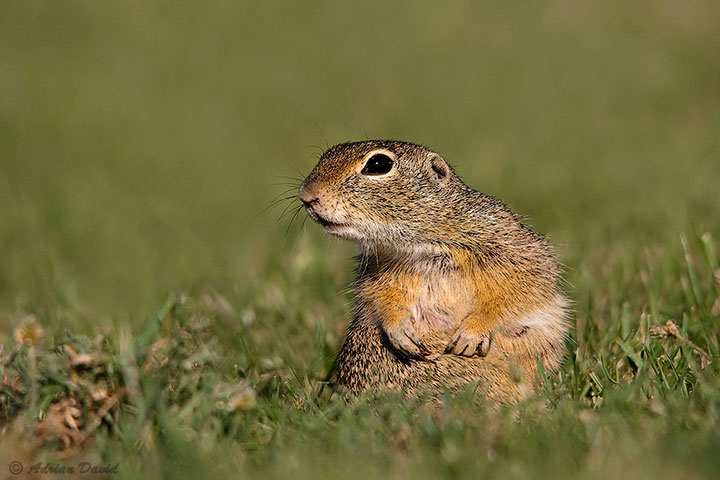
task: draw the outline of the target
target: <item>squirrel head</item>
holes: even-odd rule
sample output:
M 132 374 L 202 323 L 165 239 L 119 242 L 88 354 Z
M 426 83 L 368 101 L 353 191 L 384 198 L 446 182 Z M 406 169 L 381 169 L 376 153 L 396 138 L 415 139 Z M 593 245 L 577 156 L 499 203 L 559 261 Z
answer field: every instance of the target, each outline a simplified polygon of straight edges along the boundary
M 309 216 L 330 234 L 353 241 L 370 248 L 392 249 L 398 251 L 416 250 L 421 247 L 441 245 L 454 234 L 450 230 L 462 215 L 456 207 L 460 204 L 468 204 L 468 189 L 441 156 L 420 145 L 398 141 L 373 140 L 339 144 L 327 150 L 321 157 L 317 165 L 300 186 L 298 196 L 303 203 Z

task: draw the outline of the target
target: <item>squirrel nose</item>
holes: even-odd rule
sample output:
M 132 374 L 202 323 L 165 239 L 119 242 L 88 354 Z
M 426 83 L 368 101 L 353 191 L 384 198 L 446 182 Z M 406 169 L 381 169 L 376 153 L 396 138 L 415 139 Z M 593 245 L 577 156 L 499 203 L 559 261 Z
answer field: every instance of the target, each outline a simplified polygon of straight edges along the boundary
M 309 206 L 318 202 L 319 198 L 316 193 L 304 183 L 299 187 L 298 197 L 304 204 Z

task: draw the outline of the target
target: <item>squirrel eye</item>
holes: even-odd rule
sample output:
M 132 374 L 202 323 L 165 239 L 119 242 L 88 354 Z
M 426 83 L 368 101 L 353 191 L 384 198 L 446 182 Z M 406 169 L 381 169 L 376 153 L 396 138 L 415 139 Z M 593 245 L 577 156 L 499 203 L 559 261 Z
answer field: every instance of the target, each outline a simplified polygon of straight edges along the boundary
M 388 173 L 392 169 L 393 163 L 391 158 L 384 154 L 375 154 L 369 158 L 367 162 L 361 172 L 364 175 L 382 175 Z

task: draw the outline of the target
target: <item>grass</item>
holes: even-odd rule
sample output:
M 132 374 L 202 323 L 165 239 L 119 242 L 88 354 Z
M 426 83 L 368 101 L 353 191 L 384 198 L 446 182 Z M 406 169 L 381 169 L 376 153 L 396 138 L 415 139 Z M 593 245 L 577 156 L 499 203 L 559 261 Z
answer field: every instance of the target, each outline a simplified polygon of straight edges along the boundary
M 68 465 L 119 465 L 112 478 L 257 477 L 563 477 L 716 478 L 720 469 L 720 376 L 718 370 L 720 318 L 720 194 L 720 68 L 720 11 L 713 1 L 682 2 L 590 2 L 581 6 L 562 2 L 414 4 L 412 9 L 373 0 L 362 7 L 326 2 L 303 6 L 215 1 L 192 7 L 165 2 L 0 3 L 0 464 L 4 476 L 11 461 Z M 544 378 L 538 395 L 499 411 L 470 404 L 469 395 L 449 396 L 439 409 L 392 395 L 359 399 L 350 406 L 321 387 L 348 323 L 353 248 L 282 214 L 285 204 L 259 212 L 310 169 L 326 144 L 368 136 L 424 142 L 443 154 L 469 184 L 505 200 L 557 245 L 574 307 L 574 329 L 562 371 Z

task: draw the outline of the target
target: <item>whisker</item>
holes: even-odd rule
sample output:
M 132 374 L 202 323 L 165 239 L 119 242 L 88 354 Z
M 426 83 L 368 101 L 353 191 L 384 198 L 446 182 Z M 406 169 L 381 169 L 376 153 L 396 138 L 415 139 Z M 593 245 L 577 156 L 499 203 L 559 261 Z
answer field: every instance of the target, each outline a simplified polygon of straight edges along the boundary
M 312 158 L 316 160 L 317 162 L 322 156 L 322 151 L 318 152 L 312 153 L 305 158 L 309 159 Z
M 297 207 L 292 216 L 289 223 L 285 233 L 284 241 L 286 240 L 289 233 L 289 231 L 292 225 L 298 214 L 303 207 L 303 205 L 301 205 Z
M 255 216 L 256 220 L 260 215 L 264 213 L 270 209 L 282 203 L 283 202 L 291 200 L 296 198 L 296 195 L 286 197 L 282 198 L 273 200 Z
M 304 179 L 305 178 L 301 178 L 302 176 L 303 175 L 299 172 L 298 172 L 301 176 L 301 177 L 288 176 L 280 176 L 276 175 L 272 178 L 285 179 L 297 181 L 301 183 Z
M 306 145 L 305 148 L 313 148 L 318 150 L 318 152 L 322 154 L 325 151 L 321 146 L 317 145 Z
M 294 189 L 288 189 L 285 191 L 280 193 L 273 198 L 270 202 L 273 203 L 284 200 L 285 199 L 296 198 L 296 196 L 294 193 L 290 195 L 288 195 L 289 193 L 294 191 Z M 283 195 L 287 195 L 285 197 L 281 198 Z
M 281 196 L 286 195 L 291 192 L 295 190 L 294 188 L 289 188 L 279 193 L 273 197 L 274 198 L 270 200 L 270 206 L 274 205 L 279 202 L 288 199 L 292 198 L 296 195 L 291 195 L 284 198 L 280 198 Z
M 293 187 L 289 187 L 291 188 L 287 188 L 283 191 L 277 194 L 273 199 L 273 201 L 280 197 L 280 196 L 288 194 L 288 193 L 297 190 Z
M 289 210 L 292 205 L 293 207 L 293 202 L 289 202 L 284 208 L 281 214 L 280 214 L 276 220 L 276 221 L 280 221 L 287 213 Z M 299 209 L 303 207 L 305 205 L 301 204 L 297 207 Z
M 327 138 L 324 132 L 320 126 L 317 122 L 314 122 L 315 127 L 317 128 L 323 137 L 324 141 L 325 139 L 326 149 L 329 149 L 330 146 L 329 146 Z
M 303 173 L 298 170 L 295 166 L 286 161 L 282 163 L 284 163 L 295 171 L 300 177 L 304 177 Z
M 291 255 L 294 255 L 295 250 L 299 239 L 301 234 L 303 233 L 306 222 L 308 218 L 307 214 L 303 220 L 300 227 L 297 232 L 295 238 L 295 240 L 293 246 L 291 250 Z

